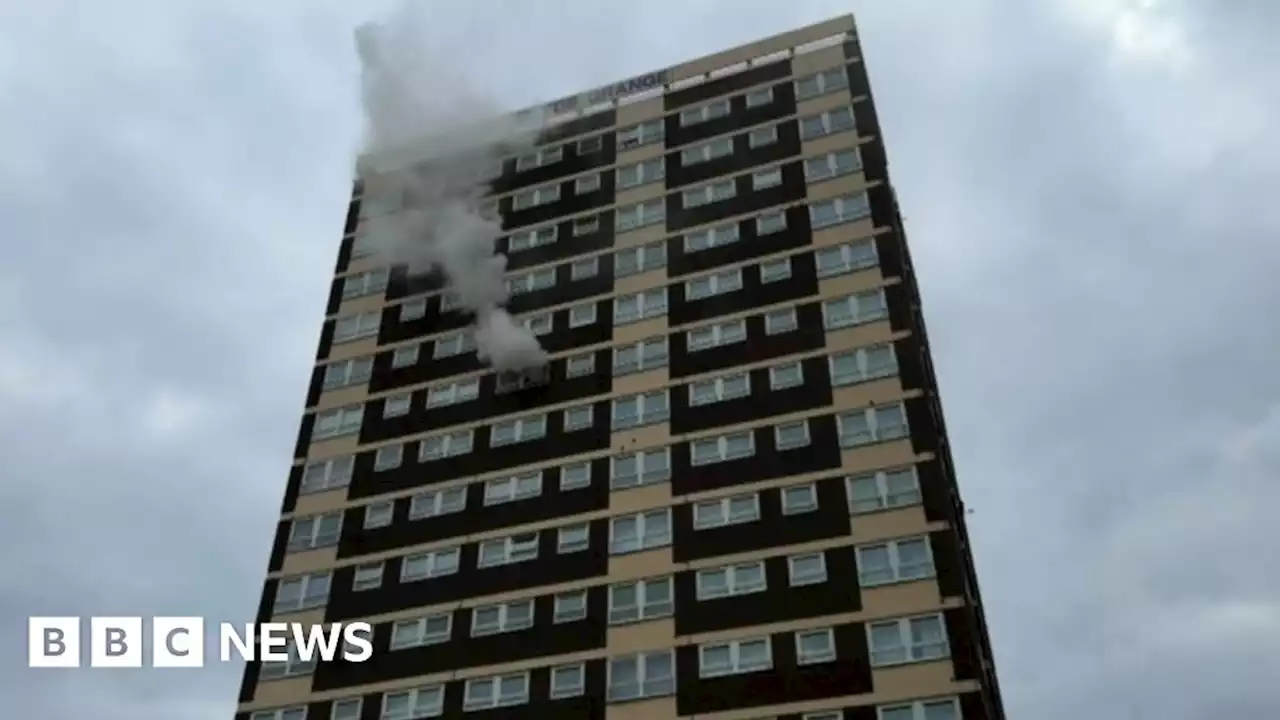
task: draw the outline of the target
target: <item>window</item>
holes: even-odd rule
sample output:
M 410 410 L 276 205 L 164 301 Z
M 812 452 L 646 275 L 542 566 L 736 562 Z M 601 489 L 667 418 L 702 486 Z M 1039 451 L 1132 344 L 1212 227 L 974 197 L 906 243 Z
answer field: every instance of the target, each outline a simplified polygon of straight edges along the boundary
M 828 153 L 824 155 L 807 159 L 804 164 L 805 180 L 810 183 L 815 183 L 852 173 L 860 170 L 862 166 L 860 152 L 856 147 L 846 150 Z
M 671 544 L 671 522 L 670 507 L 631 515 L 612 518 L 610 525 L 610 553 L 615 555 L 666 546 Z
M 300 494 L 307 494 L 345 487 L 349 484 L 352 476 L 354 461 L 354 456 L 346 455 L 322 461 L 308 464 L 304 469 L 300 487 Z
M 665 389 L 659 391 L 622 397 L 614 400 L 612 404 L 612 430 L 617 431 L 667 421 L 670 411 L 669 392 Z
M 618 190 L 633 188 L 652 182 L 665 179 L 665 164 L 663 158 L 655 158 L 618 168 L 616 185 Z
M 857 557 L 860 587 L 872 587 L 899 582 L 905 582 L 934 577 L 935 571 L 927 536 L 894 540 L 890 542 L 857 547 Z
M 691 449 L 691 466 L 699 466 L 749 457 L 755 453 L 753 432 L 749 430 L 724 436 L 703 439 L 693 441 Z
M 518 252 L 555 243 L 558 235 L 557 226 L 552 225 L 510 235 L 508 252 Z
M 277 587 L 273 607 L 274 613 L 285 613 L 321 607 L 327 603 L 331 582 L 331 573 L 324 572 L 281 579 Z
M 534 315 L 526 316 L 519 321 L 535 336 L 540 336 L 548 334 L 553 331 L 553 315 L 550 313 L 542 313 Z
M 670 616 L 674 611 L 672 578 L 667 577 L 614 585 L 609 588 L 609 623 L 615 625 Z
M 612 372 L 615 377 L 633 373 L 646 371 L 666 366 L 668 361 L 668 343 L 666 335 L 659 337 L 649 338 L 634 344 L 620 347 L 614 350 Z
M 792 587 L 798 587 L 822 583 L 827 580 L 827 572 L 825 562 L 825 555 L 821 552 L 791 556 L 788 560 L 789 582 Z
M 474 430 L 465 430 L 448 434 L 429 437 L 422 439 L 419 443 L 419 461 L 423 462 L 462 455 L 470 453 L 474 446 Z
M 925 616 L 869 623 L 868 630 L 871 666 L 875 667 L 940 659 L 949 655 L 949 648 L 942 616 L 935 614 Z
M 512 564 L 533 560 L 537 558 L 539 547 L 539 533 L 535 531 L 481 542 L 478 555 L 477 567 L 481 568 Z
M 603 143 L 603 135 L 594 135 L 586 138 L 579 139 L 577 143 L 577 155 L 584 155 L 598 152 L 602 149 Z
M 399 307 L 398 316 L 399 322 L 406 322 L 416 320 L 426 316 L 427 300 L 424 296 L 416 299 L 404 302 Z
M 585 666 L 580 663 L 571 665 L 558 666 L 551 669 L 551 677 L 549 698 L 554 699 L 582 696 L 585 691 Z
M 694 208 L 729 199 L 736 197 L 736 183 L 731 179 L 704 185 L 694 189 L 686 190 L 682 193 L 682 206 L 687 209 Z
M 848 87 L 848 79 L 845 66 L 840 66 L 797 79 L 794 84 L 797 101 L 808 99 L 830 92 Z
M 464 510 L 466 505 L 467 490 L 465 486 L 421 492 L 412 496 L 410 503 L 409 520 L 416 520 L 452 514 Z
M 753 191 L 759 191 L 778 186 L 782 184 L 782 171 L 780 166 L 770 168 L 755 172 L 751 176 L 752 187 Z
M 580 377 L 594 374 L 595 370 L 595 353 L 581 354 L 583 355 L 572 356 L 566 359 L 566 377 L 571 378 Z
M 900 403 L 844 413 L 837 416 L 837 421 L 841 446 L 845 448 L 857 447 L 907 437 L 908 429 L 904 409 Z
M 836 657 L 836 652 L 833 629 L 828 628 L 819 630 L 799 631 L 795 634 L 795 639 L 798 665 L 816 664 L 834 661 Z
M 585 461 L 563 466 L 560 470 L 560 490 L 565 491 L 584 488 L 590 486 L 591 480 L 591 461 Z
M 863 193 L 849 195 L 812 204 L 809 209 L 812 229 L 817 230 L 843 223 L 870 217 L 871 211 L 867 194 Z
M 535 471 L 514 476 L 491 479 L 486 482 L 484 488 L 484 505 L 488 506 L 502 504 L 537 497 L 541 494 L 543 477 L 542 471 Z
M 853 129 L 855 125 L 855 120 L 852 108 L 846 106 L 803 118 L 799 122 L 801 140 L 811 140 L 823 136 Z
M 768 87 L 755 90 L 748 93 L 745 95 L 746 107 L 750 108 L 765 105 L 774 101 L 774 92 L 773 87 Z
M 333 701 L 330 713 L 330 720 L 360 720 L 362 708 L 362 698 L 357 697 Z
M 351 406 L 322 412 L 316 414 L 311 436 L 313 441 L 341 436 L 354 433 L 360 429 L 363 419 L 364 406 Z
M 815 262 L 818 278 L 830 277 L 878 266 L 878 257 L 874 239 L 870 238 L 865 240 L 824 248 L 815 252 Z
M 776 211 L 764 214 L 756 218 L 756 230 L 758 236 L 765 236 L 785 230 L 787 227 L 787 219 L 785 211 Z
M 592 173 L 592 174 L 580 176 L 575 181 L 575 195 L 582 195 L 594 192 L 600 189 L 602 182 L 601 177 L 599 173 Z
M 770 669 L 772 665 L 771 643 L 768 637 L 703 645 L 699 649 L 700 677 L 706 678 L 760 671 Z
M 522 172 L 560 162 L 563 157 L 564 148 L 561 144 L 553 147 L 543 148 L 535 152 L 519 156 L 516 161 L 516 172 Z
M 325 367 L 323 378 L 323 390 L 330 390 L 367 383 L 371 375 L 373 361 L 372 357 L 366 357 L 346 360 L 330 364 Z
M 358 259 L 372 255 L 377 250 L 374 239 L 369 233 L 367 229 L 367 224 L 362 223 L 363 227 L 358 227 L 353 237 L 351 249 L 351 260 Z
M 391 365 L 393 370 L 410 366 L 418 364 L 420 353 L 421 343 L 397 348 L 393 352 Z
M 615 254 L 614 267 L 614 277 L 624 277 L 666 266 L 666 241 L 659 241 L 647 245 L 634 247 L 619 251 Z
M 404 445 L 395 445 L 393 446 L 388 446 L 377 449 L 374 456 L 374 472 L 386 471 L 400 467 L 403 461 Z
M 792 450 L 808 446 L 810 442 L 809 426 L 807 420 L 801 420 L 777 425 L 774 429 L 776 450 L 781 451 Z
M 571 265 L 571 280 L 579 280 L 594 277 L 599 274 L 599 256 L 594 256 L 589 258 L 573 262 Z
M 764 562 L 760 561 L 712 569 L 700 570 L 696 576 L 697 597 L 699 601 L 744 595 L 765 591 L 767 584 Z
M 596 233 L 599 228 L 599 215 L 592 215 L 575 218 L 572 225 L 572 233 L 574 237 L 578 237 L 589 234 Z
M 620 296 L 614 299 L 614 324 L 618 325 L 661 316 L 665 315 L 667 311 L 667 289 L 663 287 L 633 294 Z
M 741 268 L 689 280 L 685 284 L 686 301 L 690 301 L 741 290 L 743 286 L 743 281 Z
M 957 700 L 953 698 L 947 698 L 878 707 L 878 720 L 960 720 L 960 713 Z
M 592 427 L 594 418 L 594 409 L 592 405 L 582 405 L 565 409 L 563 413 L 563 427 L 565 432 L 573 432 L 586 429 Z
M 800 386 L 804 384 L 803 363 L 798 361 L 775 366 L 769 368 L 770 389 L 776 391 Z
M 882 289 L 854 294 L 829 300 L 823 303 L 824 326 L 830 331 L 885 319 L 888 315 L 886 298 Z
M 687 348 L 689 352 L 694 352 L 741 342 L 746 339 L 746 324 L 744 318 L 693 329 L 687 332 Z
M 457 573 L 461 551 L 457 548 L 407 555 L 402 561 L 400 578 L 402 583 L 452 575 Z
M 829 360 L 832 384 L 835 388 L 897 375 L 896 353 L 891 345 L 883 344 L 832 355 Z
M 683 240 L 685 253 L 691 253 L 734 243 L 739 240 L 739 226 L 735 224 L 728 224 L 692 232 L 685 235 Z
M 775 335 L 798 330 L 798 320 L 795 306 L 771 311 L 765 314 L 765 330 L 767 335 Z
M 778 126 L 775 125 L 767 127 L 754 129 L 748 133 L 748 146 L 753 149 L 770 145 L 777 142 L 779 137 L 778 132 Z
M 615 224 L 617 232 L 623 232 L 665 221 L 665 204 L 662 198 L 618 208 L 615 217 Z
M 394 513 L 394 501 L 383 501 L 369 504 L 365 506 L 365 510 L 363 524 L 363 529 L 376 529 L 390 525 L 393 519 Z
M 381 316 L 381 311 L 371 311 L 337 318 L 334 324 L 333 343 L 336 344 L 353 341 L 364 338 L 376 336 L 379 332 Z
M 594 302 L 590 302 L 571 307 L 569 311 L 569 325 L 570 329 L 582 327 L 593 324 L 597 321 L 598 309 L 598 305 Z
M 398 621 L 393 623 L 389 649 L 394 650 L 442 643 L 450 640 L 452 629 L 452 616 L 449 612 L 414 619 Z
M 905 468 L 849 477 L 846 481 L 846 489 L 851 513 L 857 514 L 913 505 L 921 503 L 921 493 L 915 468 Z
M 411 394 L 392 395 L 384 399 L 383 406 L 383 418 L 391 418 L 403 416 L 408 414 L 411 408 L 412 398 Z
M 761 282 L 765 284 L 789 279 L 792 275 L 792 261 L 790 257 L 786 257 L 759 264 Z
M 421 718 L 437 717 L 443 714 L 444 684 L 438 684 L 397 692 L 390 692 L 383 695 L 382 712 L 378 720 L 417 720 Z
M 486 678 L 473 679 L 466 682 L 463 705 L 463 711 L 472 711 L 482 709 L 504 707 L 528 703 L 530 676 L 528 672 L 524 672 Z
M 307 709 L 305 705 L 295 707 L 253 712 L 249 717 L 249 720 L 306 720 Z
M 433 342 L 433 358 L 440 359 L 462 355 L 476 350 L 474 334 L 468 330 L 440 336 Z
M 507 281 L 507 288 L 510 295 L 517 295 L 533 292 L 553 287 L 556 283 L 556 271 L 554 266 L 512 276 Z
M 362 591 L 376 588 L 382 585 L 385 563 L 379 562 L 356 566 L 353 572 L 353 576 L 352 587 L 353 591 Z
M 578 621 L 587 618 L 587 590 L 560 593 L 554 596 L 553 611 L 553 623 L 558 624 Z
M 689 406 L 698 406 L 750 396 L 750 373 L 743 372 L 694 382 L 689 385 Z
M 457 381 L 434 386 L 429 389 L 426 404 L 427 408 L 437 408 L 472 401 L 479 397 L 480 380 L 478 376 L 470 379 Z
M 686 167 L 705 162 L 732 154 L 733 150 L 732 137 L 723 137 L 712 141 L 684 149 L 681 154 L 681 164 Z
M 537 440 L 545 437 L 547 426 L 547 418 L 545 414 L 514 419 L 497 423 L 492 426 L 490 441 L 490 447 L 498 447 L 523 442 Z
M 321 515 L 315 515 L 296 519 L 292 522 L 287 548 L 289 552 L 297 552 L 332 546 L 337 544 L 341 534 L 343 515 L 340 511 Z
M 784 515 L 794 515 L 808 513 L 816 510 L 819 504 L 815 484 L 810 484 L 795 486 L 781 489 L 782 511 Z
M 693 526 L 695 530 L 711 529 L 755 521 L 760 519 L 759 495 L 753 494 L 696 503 L 693 508 Z
M 317 661 L 318 653 L 313 651 L 310 659 L 303 660 L 294 642 L 289 642 L 284 649 L 288 656 L 286 660 L 276 661 L 264 661 L 260 663 L 259 682 L 307 675 L 313 672 Z
M 557 553 L 564 554 L 579 552 L 588 549 L 590 540 L 589 524 L 584 524 L 560 527 L 557 532 Z
M 686 127 L 698 124 L 729 115 L 731 107 L 729 98 L 723 98 L 702 106 L 681 111 L 679 115 L 679 122 L 681 126 Z
M 616 136 L 619 150 L 631 149 L 664 139 L 664 127 L 662 119 L 656 119 L 619 130 Z
M 674 650 L 663 650 L 639 653 L 611 659 L 608 666 L 608 680 L 607 701 L 617 702 L 672 695 L 675 691 Z
M 534 626 L 534 599 L 518 601 L 477 607 L 473 609 L 471 636 L 476 637 L 521 630 Z
M 661 448 L 641 451 L 613 457 L 611 463 L 610 488 L 616 490 L 667 481 L 671 476 L 670 448 Z

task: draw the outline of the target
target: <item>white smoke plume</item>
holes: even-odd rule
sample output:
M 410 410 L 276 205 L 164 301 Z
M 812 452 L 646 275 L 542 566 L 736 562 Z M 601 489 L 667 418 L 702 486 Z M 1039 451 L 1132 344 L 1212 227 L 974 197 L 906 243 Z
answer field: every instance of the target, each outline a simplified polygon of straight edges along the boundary
M 356 43 L 361 65 L 361 85 L 366 137 L 360 172 L 365 181 L 366 202 L 385 203 L 396 211 L 369 217 L 363 221 L 375 253 L 390 263 L 407 264 L 412 274 L 434 269 L 443 272 L 447 290 L 456 296 L 460 306 L 474 314 L 477 353 L 498 371 L 527 370 L 545 365 L 547 358 L 536 337 L 506 312 L 505 256 L 495 252 L 495 242 L 501 231 L 498 221 L 482 216 L 482 182 L 489 168 L 505 154 L 530 149 L 542 119 L 536 113 L 517 118 L 481 96 L 456 70 L 459 59 L 433 57 L 420 22 L 425 18 L 406 7 L 384 23 L 357 28 Z

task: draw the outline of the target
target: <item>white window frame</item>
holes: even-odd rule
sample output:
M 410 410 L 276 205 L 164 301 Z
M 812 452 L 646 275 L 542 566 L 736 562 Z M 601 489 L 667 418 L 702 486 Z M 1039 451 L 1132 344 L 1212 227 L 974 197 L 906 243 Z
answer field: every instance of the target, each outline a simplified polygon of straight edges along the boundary
M 398 307 L 398 322 L 404 323 L 417 320 L 425 317 L 427 309 L 427 298 L 424 296 L 404 301 Z
M 588 194 L 600 190 L 603 184 L 602 177 L 600 172 L 594 172 L 589 174 L 578 176 L 574 182 L 574 195 L 580 195 Z
M 686 301 L 694 301 L 739 291 L 744 288 L 744 281 L 741 267 L 733 269 L 686 280 L 684 289 Z
M 444 684 L 434 684 L 401 691 L 383 693 L 380 720 L 420 720 L 421 718 L 438 717 L 443 714 L 445 688 Z M 391 707 L 401 700 L 405 701 L 404 710 Z
M 290 707 L 255 711 L 249 715 L 249 720 L 307 720 L 308 705 L 299 705 Z
M 611 428 L 614 432 L 633 429 L 653 424 L 666 422 L 670 419 L 671 405 L 669 388 L 619 397 L 611 402 Z M 620 414 L 620 409 L 635 406 L 635 413 Z
M 861 171 L 863 167 L 861 155 L 859 147 L 856 146 L 830 152 L 823 155 L 807 158 L 804 162 L 804 171 L 806 182 L 810 184 L 816 184 Z
M 756 171 L 751 174 L 751 180 L 752 190 L 757 192 L 781 186 L 783 182 L 783 177 L 782 168 L 780 165 Z
M 669 347 L 668 336 L 664 335 L 647 338 L 634 343 L 614 348 L 612 358 L 612 376 L 617 377 L 635 373 L 645 372 L 667 366 L 669 362 Z M 626 358 L 632 354 L 636 357 L 633 361 Z
M 910 438 L 910 427 L 904 406 L 901 402 L 879 405 L 853 411 L 848 411 L 837 415 L 837 424 L 841 448 L 847 449 L 866 446 L 878 443 Z M 860 429 L 856 434 L 845 426 L 860 416 L 864 419 L 865 431 Z M 894 413 L 900 416 L 900 422 L 891 422 Z
M 520 631 L 533 627 L 536 621 L 536 604 L 533 598 L 477 606 L 472 609 L 470 637 L 482 637 Z M 480 623 L 482 612 L 487 615 L 492 614 L 496 619 L 494 623 Z
M 572 219 L 571 233 L 575 237 L 580 237 L 586 235 L 595 233 L 599 231 L 600 221 L 599 214 L 594 215 L 583 216 Z
M 870 663 L 873 668 L 885 667 L 945 659 L 950 656 L 949 635 L 944 616 L 940 612 L 914 616 L 867 623 L 866 629 Z M 915 642 L 914 637 L 917 624 L 926 622 L 936 622 L 942 639 L 938 642 Z M 896 625 L 898 633 L 898 644 L 888 648 L 877 648 L 875 640 L 875 630 Z
M 753 108 L 772 103 L 775 97 L 773 85 L 762 88 L 758 88 L 744 94 L 745 104 L 746 108 Z
M 569 310 L 569 328 L 574 329 L 591 325 L 596 323 L 598 319 L 598 305 L 595 301 L 572 306 Z
M 559 485 L 560 491 L 567 491 L 586 488 L 592 484 L 592 462 L 588 460 L 568 464 L 561 467 Z
M 329 391 L 352 386 L 367 384 L 371 377 L 374 361 L 372 357 L 366 356 L 339 361 L 325 365 L 322 375 L 322 391 Z
M 816 483 L 804 483 L 780 488 L 782 515 L 788 516 L 805 514 L 819 510 L 819 500 Z M 789 498 L 799 498 L 799 500 L 793 500 Z
M 778 125 L 771 125 L 764 127 L 756 128 L 748 132 L 748 147 L 754 149 L 774 144 L 779 140 L 779 134 Z
M 666 241 L 658 241 L 649 244 L 618 250 L 614 256 L 614 278 L 627 277 L 658 269 L 666 266 L 667 262 Z
M 671 447 L 647 449 L 615 456 L 610 459 L 610 490 L 618 490 L 669 481 L 672 473 Z M 634 473 L 628 471 L 620 475 L 620 470 L 628 467 L 634 463 Z M 648 467 L 652 464 L 653 468 Z
M 464 485 L 447 488 L 418 492 L 410 498 L 409 521 L 445 516 L 461 512 L 466 508 L 468 491 L 468 487 Z
M 799 330 L 797 307 L 791 306 L 770 311 L 763 315 L 766 335 L 776 335 Z
M 691 441 L 690 461 L 691 467 L 697 467 L 753 457 L 756 451 L 754 434 L 754 430 L 746 430 L 728 434 Z M 710 447 L 714 442 L 717 452 L 716 456 L 707 455 L 699 456 L 698 447 Z M 731 443 L 747 438 L 747 445 L 745 450 L 731 452 Z
M 507 288 L 509 295 L 514 296 L 535 292 L 551 288 L 556 285 L 556 268 L 552 266 L 539 268 L 511 275 L 507 279 Z
M 414 582 L 453 575 L 458 572 L 460 563 L 460 548 L 454 547 L 407 555 L 402 559 L 401 566 L 400 583 Z M 412 563 L 422 562 L 424 566 L 424 573 L 409 572 Z
M 705 206 L 735 198 L 737 194 L 736 181 L 732 178 L 713 181 L 697 187 L 685 190 L 681 194 L 681 201 L 683 209 L 691 209 Z
M 682 167 L 688 167 L 703 163 L 733 154 L 733 138 L 725 136 L 683 149 L 680 155 Z
M 381 326 L 381 311 L 367 311 L 338 317 L 334 322 L 334 329 L 332 335 L 332 344 L 337 345 L 377 336 Z
M 591 257 L 573 261 L 570 265 L 570 280 L 575 281 L 596 277 L 600 271 L 600 256 L 596 255 Z
M 590 352 L 579 355 L 571 356 L 566 359 L 565 374 L 567 378 L 574 378 L 592 375 L 595 373 L 595 352 Z
M 862 192 L 816 202 L 810 204 L 809 209 L 811 229 L 815 231 L 871 217 L 871 208 L 868 194 L 864 191 Z M 822 215 L 829 210 L 832 214 L 829 217 Z
M 936 577 L 936 570 L 929 535 L 899 538 L 871 544 L 860 545 L 855 548 L 857 560 L 859 585 L 864 588 L 877 587 L 898 583 L 917 581 Z M 923 560 L 904 567 L 902 560 L 902 547 L 907 544 L 923 549 Z M 868 569 L 866 557 L 873 553 L 882 553 L 887 564 Z
M 694 530 L 708 530 L 755 522 L 761 519 L 760 497 L 758 493 L 751 493 L 694 503 L 692 509 L 692 526 Z
M 819 279 L 837 276 L 875 267 L 879 265 L 876 243 L 874 237 L 834 246 L 825 247 L 814 251 L 815 267 Z M 824 261 L 832 258 L 838 260 L 837 264 Z
M 354 568 L 352 578 L 352 592 L 360 592 L 377 588 L 381 586 L 384 578 L 385 570 L 385 563 L 380 561 L 373 563 L 369 563 L 358 565 Z
M 339 511 L 295 517 L 291 522 L 286 551 L 292 553 L 336 546 L 340 540 L 343 528 L 344 513 Z
M 747 341 L 748 331 L 745 319 L 738 319 L 697 327 L 686 331 L 686 348 L 689 353 L 697 352 L 732 345 Z M 704 336 L 709 339 L 705 342 L 699 339 Z
M 534 561 L 539 557 L 541 531 L 533 531 L 509 536 L 480 541 L 477 555 L 477 568 L 492 568 Z M 496 548 L 497 554 L 491 551 Z
M 437 336 L 432 344 L 432 355 L 434 359 L 441 359 L 468 354 L 476 350 L 476 346 L 474 333 L 470 329 Z
M 665 179 L 665 157 L 659 157 L 633 163 L 616 169 L 616 190 L 624 190 L 638 187 Z
M 439 644 L 447 642 L 451 639 L 453 627 L 453 613 L 444 612 L 393 622 L 388 649 L 392 651 Z M 439 625 L 441 620 L 445 626 L 443 630 L 431 630 L 432 623 Z
M 947 706 L 952 714 L 945 720 L 961 720 L 961 711 L 959 701 L 956 697 L 948 697 L 914 701 L 878 706 L 877 711 L 877 720 L 934 720 L 937 716 L 930 710 L 942 706 Z
M 319 660 L 318 652 L 313 651 L 309 660 L 303 660 L 297 647 L 291 637 L 283 650 L 288 657 L 284 660 L 261 661 L 259 672 L 259 682 L 306 676 L 313 673 Z
M 383 410 L 382 417 L 386 419 L 405 416 L 409 414 L 412 408 L 412 393 L 404 393 L 385 397 L 383 403 Z
M 547 434 L 548 417 L 546 413 L 537 414 L 515 418 L 495 423 L 491 426 L 490 441 L 490 448 L 501 447 L 544 439 Z M 511 438 L 499 440 L 498 435 L 500 428 L 504 428 L 509 425 L 512 429 Z
M 473 452 L 475 446 L 474 429 L 469 429 L 438 435 L 428 436 L 419 441 L 418 459 L 420 463 L 460 456 Z M 439 441 L 439 453 L 430 450 L 432 444 Z
M 374 472 L 382 472 L 391 470 L 402 466 L 404 454 L 404 445 L 392 445 L 382 447 L 377 449 L 374 454 L 374 463 L 373 468 Z
M 763 561 L 755 561 L 698 570 L 695 577 L 696 597 L 697 601 L 704 601 L 748 595 L 767 591 L 768 587 L 767 570 Z M 723 583 L 710 583 L 711 578 L 723 576 Z
M 823 302 L 822 311 L 825 329 L 829 331 L 853 327 L 883 320 L 888 318 L 887 298 L 883 289 L 876 289 L 830 299 Z M 841 311 L 837 316 L 836 310 Z
M 775 449 L 780 452 L 788 451 L 808 447 L 812 442 L 808 418 L 778 424 L 773 427 L 775 442 Z M 784 439 L 784 435 L 799 428 L 800 435 L 795 439 Z
M 353 405 L 316 412 L 310 438 L 312 442 L 354 434 L 358 433 L 362 426 L 364 415 L 364 405 Z
M 798 78 L 794 82 L 795 97 L 797 102 L 814 98 L 849 87 L 846 64 L 827 69 Z M 808 83 L 813 82 L 812 90 L 808 90 Z
M 736 243 L 740 240 L 741 235 L 738 223 L 729 223 L 706 228 L 686 233 L 683 237 L 684 252 L 688 254 Z
M 752 388 L 750 371 L 744 371 L 691 382 L 687 385 L 688 407 L 698 407 L 751 396 Z
M 825 583 L 828 578 L 828 573 L 825 552 L 821 551 L 788 556 L 788 578 L 790 587 L 802 587 Z M 800 561 L 817 560 L 818 571 L 801 575 L 797 568 Z
M 419 362 L 422 344 L 416 343 L 414 344 L 395 348 L 392 352 L 391 369 L 399 369 L 415 365 Z
M 681 127 L 690 127 L 731 115 L 731 103 L 729 98 L 720 98 L 697 107 L 681 110 L 678 114 L 678 121 Z
M 663 140 L 665 136 L 665 129 L 663 120 L 659 118 L 623 128 L 617 131 L 616 138 L 619 150 L 631 150 L 655 142 Z
M 354 455 L 344 455 L 325 460 L 309 463 L 304 467 L 300 484 L 299 494 L 310 494 L 347 487 L 351 481 L 354 468 Z
M 829 135 L 856 129 L 856 116 L 852 106 L 846 105 L 801 118 L 798 124 L 802 141 L 808 141 Z M 813 128 L 816 124 L 818 132 L 807 131 L 807 128 Z
M 435 409 L 477 400 L 480 395 L 480 378 L 476 376 L 468 379 L 442 383 L 429 388 L 426 403 L 426 409 Z
M 648 319 L 665 316 L 668 310 L 668 296 L 667 287 L 663 286 L 625 295 L 616 296 L 613 301 L 614 326 L 633 323 Z M 635 312 L 622 312 L 625 304 L 634 301 L 636 305 Z
M 558 239 L 558 226 L 553 224 L 514 233 L 509 237 L 508 252 L 514 253 L 545 246 L 555 243 Z
M 517 706 L 527 704 L 530 698 L 530 672 L 526 671 L 493 676 L 470 679 L 466 681 L 462 708 L 464 712 L 496 708 Z M 479 688 L 489 687 L 492 691 L 489 697 L 479 695 Z M 509 683 L 519 686 L 519 691 L 509 692 L 506 687 Z
M 917 505 L 923 502 L 917 469 L 912 466 L 904 468 L 892 468 L 871 473 L 849 476 L 845 478 L 847 498 L 851 514 L 862 514 Z M 857 488 L 873 487 L 877 493 L 873 503 L 868 503 L 869 497 L 866 493 L 859 493 Z M 910 489 L 902 489 L 901 483 L 905 480 Z
M 282 578 L 278 583 L 275 592 L 272 609 L 273 614 L 284 614 L 324 607 L 327 603 L 332 587 L 332 572 L 324 571 Z M 297 588 L 296 593 L 291 590 Z
M 674 612 L 674 582 L 671 576 L 656 578 L 650 578 L 611 585 L 608 590 L 608 624 L 614 626 L 673 616 Z M 633 590 L 636 598 L 634 604 L 621 605 L 617 598 L 622 589 Z M 654 598 L 649 597 L 652 590 Z
M 895 347 L 891 344 L 885 343 L 860 348 L 832 355 L 828 358 L 832 387 L 843 387 L 895 376 L 899 373 Z
M 805 382 L 804 366 L 802 361 L 798 360 L 769 367 L 770 391 L 778 391 L 802 386 Z M 793 377 L 783 373 L 790 373 L 794 369 Z
M 588 605 L 588 593 L 586 589 L 574 591 L 563 592 L 555 595 L 553 601 L 553 624 L 563 624 L 580 621 L 586 619 L 589 610 Z
M 570 554 L 590 549 L 590 523 L 581 523 L 557 528 L 557 554 Z
M 790 279 L 793 275 L 792 256 L 788 256 L 763 262 L 759 264 L 759 273 L 761 284 L 767 284 L 784 281 Z
M 647 511 L 610 518 L 609 533 L 609 555 L 622 555 L 671 545 L 673 537 L 671 507 Z M 636 530 L 635 539 L 619 537 L 619 525 L 628 522 L 634 523 Z
M 594 423 L 594 407 L 591 403 L 567 408 L 563 411 L 563 431 L 567 433 L 580 431 L 591 428 Z
M 363 704 L 363 697 L 354 697 L 335 700 L 332 705 L 330 712 L 330 720 L 360 720 Z
M 394 511 L 395 505 L 394 501 L 379 501 L 366 504 L 363 519 L 363 529 L 368 530 L 386 527 L 392 524 L 394 517 Z
M 756 235 L 762 237 L 785 231 L 788 227 L 788 222 L 786 210 L 778 210 L 761 214 L 755 218 Z
M 615 230 L 620 233 L 634 230 L 661 222 L 665 222 L 666 216 L 665 199 L 658 198 L 620 207 L 615 211 Z
M 543 471 L 536 470 L 518 474 L 488 479 L 483 485 L 483 505 L 487 507 L 521 501 L 541 496 L 543 489 Z
M 585 663 L 576 663 L 552 667 L 550 673 L 550 681 L 549 698 L 555 700 L 581 696 L 585 694 Z M 571 679 L 566 683 L 561 683 L 560 678 L 567 675 Z
M 737 640 L 713 642 L 698 646 L 699 678 L 710 678 L 766 671 L 773 668 L 773 658 L 771 638 L 767 636 Z M 711 651 L 725 651 L 728 657 L 728 665 L 722 668 L 709 667 L 707 657 Z M 764 648 L 764 660 L 746 663 L 743 659 L 743 648 Z
M 564 145 L 558 145 L 540 148 L 533 152 L 516 157 L 516 173 L 524 172 L 560 162 L 564 155 Z
M 607 702 L 619 702 L 675 695 L 676 685 L 675 650 L 659 650 L 631 654 L 610 659 L 608 665 Z M 616 677 L 620 674 L 620 668 L 627 664 L 634 664 L 634 679 L 624 683 Z
M 603 147 L 603 135 L 597 134 L 582 138 L 577 141 L 576 148 L 577 154 L 580 156 L 599 152 Z
M 794 637 L 797 665 L 811 665 L 832 662 L 837 659 L 837 652 L 833 628 L 818 628 L 795 631 Z M 804 650 L 805 639 L 821 637 L 825 643 L 825 647 L 822 652 L 818 653 L 811 652 L 807 654 Z

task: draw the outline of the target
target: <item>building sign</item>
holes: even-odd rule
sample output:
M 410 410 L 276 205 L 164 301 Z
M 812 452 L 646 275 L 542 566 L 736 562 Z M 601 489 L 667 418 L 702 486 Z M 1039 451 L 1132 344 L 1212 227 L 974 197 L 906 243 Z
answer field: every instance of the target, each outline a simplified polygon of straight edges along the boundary
M 669 70 L 662 70 L 653 72 L 562 99 L 547 105 L 550 112 L 557 115 L 579 110 L 599 104 L 615 101 L 628 96 L 664 87 L 669 81 Z

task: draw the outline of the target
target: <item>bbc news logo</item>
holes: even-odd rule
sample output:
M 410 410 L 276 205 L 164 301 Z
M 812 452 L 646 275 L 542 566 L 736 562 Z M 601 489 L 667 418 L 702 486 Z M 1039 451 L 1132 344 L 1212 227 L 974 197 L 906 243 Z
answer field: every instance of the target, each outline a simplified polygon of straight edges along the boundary
M 330 662 L 339 656 L 347 662 L 365 662 L 372 656 L 372 627 L 367 621 L 323 626 L 297 623 L 217 624 L 217 659 L 221 662 L 247 661 L 282 662 L 293 660 L 301 662 Z M 147 625 L 150 631 L 144 634 L 144 617 L 90 617 L 87 641 L 90 667 L 143 668 L 147 635 L 150 639 L 150 667 L 202 667 L 206 664 L 205 619 L 197 617 L 152 617 Z M 81 617 L 30 617 L 29 622 L 29 667 L 80 667 L 82 663 Z

